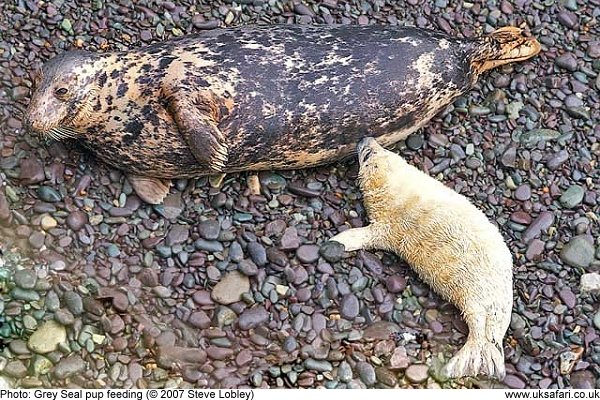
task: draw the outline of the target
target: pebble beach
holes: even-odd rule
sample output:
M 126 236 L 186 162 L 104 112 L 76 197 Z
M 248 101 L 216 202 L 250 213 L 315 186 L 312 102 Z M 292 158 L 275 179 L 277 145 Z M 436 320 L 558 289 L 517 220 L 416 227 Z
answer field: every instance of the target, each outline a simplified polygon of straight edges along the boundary
M 0 8 L 0 337 L 0 387 L 51 388 L 600 388 L 600 0 L 573 0 L 456 2 L 444 0 L 330 0 L 316 1 L 246 0 L 189 1 L 17 0 Z M 439 30 L 453 36 L 471 38 L 508 25 L 526 27 L 542 44 L 542 52 L 532 59 L 486 72 L 473 89 L 455 100 L 422 129 L 393 147 L 411 163 L 470 199 L 499 227 L 514 257 L 514 302 L 511 323 L 504 341 L 507 375 L 502 382 L 479 378 L 446 380 L 439 371 L 464 343 L 468 330 L 458 310 L 432 292 L 401 259 L 388 252 L 345 253 L 342 245 L 326 241 L 345 227 L 363 227 L 368 222 L 356 181 L 358 163 L 353 159 L 305 170 L 252 172 L 227 175 L 222 183 L 208 177 L 175 181 L 163 205 L 146 205 L 135 194 L 123 173 L 101 162 L 75 142 L 46 142 L 24 130 L 22 121 L 32 86 L 32 72 L 53 56 L 74 47 L 98 52 L 124 50 L 192 33 L 240 24 L 371 24 L 415 26 Z

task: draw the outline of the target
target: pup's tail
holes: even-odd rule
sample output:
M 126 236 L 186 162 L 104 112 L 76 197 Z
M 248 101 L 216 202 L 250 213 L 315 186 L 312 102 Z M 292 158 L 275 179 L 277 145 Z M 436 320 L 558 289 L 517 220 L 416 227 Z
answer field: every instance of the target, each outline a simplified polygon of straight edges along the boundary
M 499 380 L 503 380 L 506 374 L 504 360 L 504 354 L 501 343 L 497 344 L 487 341 L 483 342 L 468 340 L 465 344 L 443 369 L 443 374 L 449 378 L 458 378 L 468 376 L 486 375 L 495 378 Z

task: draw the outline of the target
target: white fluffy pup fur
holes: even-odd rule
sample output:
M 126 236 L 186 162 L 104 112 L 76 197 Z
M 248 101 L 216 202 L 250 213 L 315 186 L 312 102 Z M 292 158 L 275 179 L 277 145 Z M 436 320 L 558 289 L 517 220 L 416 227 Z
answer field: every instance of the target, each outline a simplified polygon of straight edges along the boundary
M 359 180 L 370 225 L 345 231 L 330 239 L 344 245 L 346 250 L 373 249 L 392 251 L 404 259 L 435 291 L 460 309 L 469 328 L 469 333 L 466 343 L 445 367 L 445 374 L 450 378 L 483 375 L 503 379 L 505 375 L 504 353 L 502 342 L 511 320 L 512 302 L 512 256 L 499 231 L 469 200 L 406 162 L 402 157 L 383 148 L 373 138 L 365 138 L 359 144 L 357 149 L 360 165 Z

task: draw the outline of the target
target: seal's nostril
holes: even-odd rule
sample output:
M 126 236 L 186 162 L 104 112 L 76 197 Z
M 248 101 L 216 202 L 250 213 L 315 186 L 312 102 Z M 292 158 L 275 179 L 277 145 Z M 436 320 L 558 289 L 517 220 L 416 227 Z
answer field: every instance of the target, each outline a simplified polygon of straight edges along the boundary
M 363 150 L 361 155 L 363 156 L 361 157 L 363 162 L 367 161 L 372 155 L 373 154 L 373 150 L 371 148 L 367 148 Z

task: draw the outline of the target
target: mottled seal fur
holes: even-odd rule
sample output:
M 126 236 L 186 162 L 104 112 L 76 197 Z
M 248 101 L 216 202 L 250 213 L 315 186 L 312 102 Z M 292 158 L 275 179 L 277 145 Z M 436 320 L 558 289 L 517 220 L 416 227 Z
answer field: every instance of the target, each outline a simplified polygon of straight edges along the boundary
M 291 169 L 318 165 L 352 153 L 357 142 L 368 132 L 386 145 L 399 141 L 423 125 L 443 107 L 473 86 L 482 71 L 510 62 L 527 59 L 539 52 L 540 44 L 515 27 L 502 28 L 485 37 L 463 40 L 432 31 L 415 28 L 374 26 L 317 26 L 278 25 L 245 27 L 208 31 L 129 51 L 99 54 L 81 51 L 66 52 L 48 61 L 39 71 L 25 121 L 32 130 L 56 139 L 75 138 L 104 161 L 129 173 L 135 189 L 145 200 L 154 203 L 161 202 L 169 187 L 161 180 L 259 169 Z
M 406 162 L 401 156 L 382 148 L 373 138 L 365 138 L 358 146 L 360 167 L 359 180 L 370 224 L 365 227 L 346 230 L 330 239 L 344 245 L 347 252 L 362 249 L 380 249 L 397 253 L 440 295 L 453 303 L 460 309 L 469 328 L 469 333 L 466 343 L 445 367 L 445 375 L 452 378 L 482 374 L 501 379 L 505 377 L 504 355 L 502 341 L 510 322 L 512 307 L 512 256 L 499 231 L 469 200 Z

